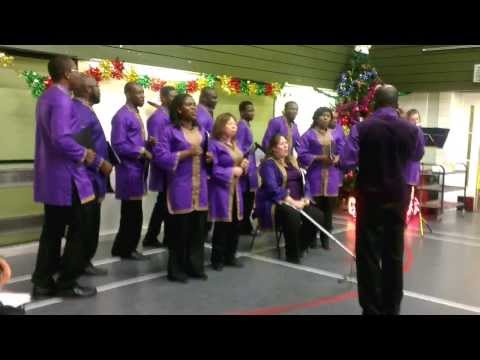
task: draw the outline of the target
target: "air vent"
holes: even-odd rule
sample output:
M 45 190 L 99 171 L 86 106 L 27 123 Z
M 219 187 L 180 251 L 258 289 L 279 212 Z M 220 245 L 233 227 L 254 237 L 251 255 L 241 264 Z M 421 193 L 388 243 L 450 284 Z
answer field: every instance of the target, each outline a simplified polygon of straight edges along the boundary
M 480 83 L 480 64 L 475 64 L 474 67 L 474 71 L 473 82 L 476 83 Z

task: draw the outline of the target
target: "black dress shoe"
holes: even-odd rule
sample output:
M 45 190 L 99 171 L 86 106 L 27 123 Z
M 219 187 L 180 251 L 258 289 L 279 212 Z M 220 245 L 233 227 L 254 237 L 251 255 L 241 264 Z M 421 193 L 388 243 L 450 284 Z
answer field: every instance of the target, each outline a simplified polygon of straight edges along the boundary
M 300 264 L 300 259 L 298 258 L 287 258 L 286 261 L 290 263 L 296 264 Z
M 58 291 L 58 295 L 61 297 L 70 297 L 83 298 L 95 296 L 97 293 L 97 289 L 94 287 L 89 287 L 77 285 L 72 288 L 68 289 L 63 289 Z
M 54 296 L 56 291 L 54 287 L 42 287 L 35 285 L 34 285 L 32 293 L 32 296 L 35 298 L 43 297 Z
M 317 239 L 316 239 L 312 241 L 310 245 L 310 248 L 313 249 L 317 249 L 318 247 L 318 243 Z
M 147 247 L 156 248 L 160 248 L 165 246 L 157 240 L 153 240 L 155 241 L 144 241 L 142 244 L 144 248 Z
M 129 255 L 125 256 L 121 256 L 122 260 L 123 259 L 138 261 L 145 261 L 149 258 L 136 251 L 134 251 Z
M 188 276 L 195 279 L 207 280 L 208 278 L 208 276 L 204 273 L 199 274 L 195 273 L 188 273 Z
M 322 240 L 322 248 L 325 250 L 330 250 L 330 248 L 329 241 L 327 240 Z
M 211 265 L 214 270 L 218 271 L 222 271 L 224 266 L 224 264 L 222 263 L 212 263 Z
M 167 279 L 170 281 L 174 282 L 187 283 L 188 281 L 188 276 L 185 274 L 179 273 L 181 274 L 173 275 L 167 275 Z
M 84 274 L 90 276 L 104 276 L 108 274 L 108 271 L 104 269 L 98 268 L 100 267 L 95 267 L 94 265 L 90 263 L 84 270 Z
M 240 260 L 236 259 L 233 259 L 233 260 L 225 262 L 225 266 L 231 267 L 242 268 L 243 268 L 244 265 L 243 264 Z

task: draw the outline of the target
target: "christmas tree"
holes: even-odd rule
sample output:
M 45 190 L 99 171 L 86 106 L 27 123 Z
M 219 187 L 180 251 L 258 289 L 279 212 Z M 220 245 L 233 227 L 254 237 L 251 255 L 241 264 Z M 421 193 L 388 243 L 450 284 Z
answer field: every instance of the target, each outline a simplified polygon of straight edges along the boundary
M 371 110 L 371 105 L 375 92 L 376 86 L 382 82 L 375 68 L 369 62 L 369 54 L 356 49 L 353 54 L 350 64 L 350 69 L 342 73 L 336 90 L 338 95 L 336 99 L 336 111 L 338 115 L 338 122 L 342 127 L 346 136 L 348 136 L 352 127 L 370 114 Z M 345 175 L 342 189 L 345 197 L 348 197 L 354 189 L 356 176 L 354 172 L 352 171 Z

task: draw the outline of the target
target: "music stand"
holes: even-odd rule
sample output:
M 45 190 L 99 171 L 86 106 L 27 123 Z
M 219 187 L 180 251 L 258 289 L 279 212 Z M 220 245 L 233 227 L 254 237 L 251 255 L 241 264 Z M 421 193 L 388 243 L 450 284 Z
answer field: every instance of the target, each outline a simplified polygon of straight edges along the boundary
M 424 134 L 425 144 L 426 147 L 435 147 L 437 148 L 442 149 L 447 139 L 450 129 L 438 128 L 421 128 Z

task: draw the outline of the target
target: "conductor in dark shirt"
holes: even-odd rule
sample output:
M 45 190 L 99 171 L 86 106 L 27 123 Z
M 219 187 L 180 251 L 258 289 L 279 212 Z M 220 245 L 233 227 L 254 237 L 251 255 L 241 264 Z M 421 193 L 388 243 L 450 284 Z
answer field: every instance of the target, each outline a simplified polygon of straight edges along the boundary
M 398 90 L 389 84 L 377 88 L 374 99 L 374 112 L 369 118 L 353 127 L 341 155 L 340 165 L 345 171 L 358 167 L 359 172 L 357 181 L 356 198 L 357 210 L 356 229 L 356 258 L 359 301 L 364 315 L 396 315 L 400 313 L 400 306 L 403 295 L 403 269 L 404 229 L 407 198 L 405 174 L 405 168 L 408 161 L 419 161 L 424 153 L 423 143 L 418 139 L 416 127 L 400 118 L 398 112 Z

